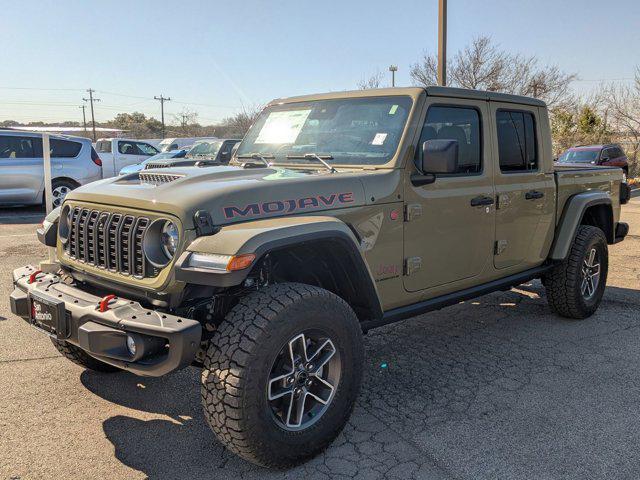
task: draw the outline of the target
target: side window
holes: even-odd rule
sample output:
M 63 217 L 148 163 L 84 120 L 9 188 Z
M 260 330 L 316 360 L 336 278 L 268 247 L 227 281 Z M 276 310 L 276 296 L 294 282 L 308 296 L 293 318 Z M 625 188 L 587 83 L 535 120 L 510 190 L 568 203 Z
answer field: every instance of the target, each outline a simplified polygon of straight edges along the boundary
M 136 143 L 136 145 L 138 149 L 138 154 L 141 155 L 154 155 L 158 153 L 158 152 L 155 148 L 148 144 L 144 143 Z
M 137 154 L 137 150 L 133 142 L 119 141 L 118 144 L 118 149 L 119 153 L 124 154 L 129 154 L 133 155 Z
M 499 110 L 496 115 L 498 146 L 499 163 L 501 172 L 525 172 L 537 170 L 538 166 L 537 147 L 536 143 L 535 122 L 533 114 L 529 112 L 505 110 Z
M 421 133 L 419 146 L 417 150 L 418 160 L 421 160 L 423 143 L 429 139 L 456 140 L 458 144 L 458 174 L 470 174 L 481 173 L 482 169 L 480 133 L 480 115 L 476 109 L 468 107 L 433 106 L 428 109 L 426 120 Z
M 615 158 L 619 158 L 624 156 L 624 154 L 620 147 L 616 147 L 613 149 L 614 157 Z
M 13 137 L 5 136 L 0 136 L 0 158 L 15 158 L 15 145 Z
M 51 156 L 59 158 L 72 158 L 77 156 L 81 150 L 82 144 L 78 142 L 64 140 L 52 139 L 51 138 L 50 143 Z
M 34 146 L 36 139 L 32 137 L 14 137 L 14 144 L 15 152 L 14 156 L 17 158 L 32 158 L 36 157 L 36 154 Z

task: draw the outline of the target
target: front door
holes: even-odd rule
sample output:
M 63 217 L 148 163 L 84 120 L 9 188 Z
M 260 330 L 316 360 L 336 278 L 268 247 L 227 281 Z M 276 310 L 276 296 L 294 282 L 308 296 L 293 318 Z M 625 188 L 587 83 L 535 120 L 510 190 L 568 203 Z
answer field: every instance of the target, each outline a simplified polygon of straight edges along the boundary
M 433 289 L 433 296 L 467 287 L 477 283 L 482 273 L 491 267 L 494 235 L 495 200 L 491 154 L 490 129 L 485 127 L 488 110 L 486 101 L 447 99 L 444 104 L 436 98 L 431 98 L 417 148 L 416 162 L 420 162 L 423 142 L 430 139 L 446 139 L 458 141 L 458 173 L 447 175 L 438 175 L 434 183 L 422 186 L 413 186 L 408 176 L 405 189 L 406 217 L 404 225 L 405 267 L 404 286 L 409 291 Z
M 507 273 L 512 273 L 541 264 L 546 257 L 549 241 L 549 235 L 553 230 L 555 202 L 555 181 L 550 161 L 542 161 L 545 153 L 540 134 L 540 121 L 538 108 L 534 106 L 519 106 L 515 110 L 511 104 L 490 102 L 491 115 L 495 120 L 495 132 L 494 141 L 498 167 L 495 172 L 495 185 L 497 198 L 496 215 L 496 241 L 494 263 L 496 270 L 511 269 Z

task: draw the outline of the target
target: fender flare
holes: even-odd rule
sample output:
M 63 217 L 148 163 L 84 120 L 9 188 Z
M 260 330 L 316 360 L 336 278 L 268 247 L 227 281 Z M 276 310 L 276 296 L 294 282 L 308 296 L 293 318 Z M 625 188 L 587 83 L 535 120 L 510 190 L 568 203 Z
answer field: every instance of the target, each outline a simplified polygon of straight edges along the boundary
M 252 253 L 256 255 L 255 264 L 268 253 L 305 243 L 320 242 L 332 242 L 347 255 L 346 261 L 351 262 L 355 269 L 353 276 L 359 287 L 358 292 L 366 298 L 376 316 L 382 316 L 382 309 L 376 285 L 362 253 L 359 240 L 348 225 L 334 217 L 305 216 L 298 217 L 266 219 L 225 226 L 216 234 L 198 238 L 192 242 L 178 259 L 175 266 L 176 279 L 187 283 L 226 288 L 239 285 L 244 281 L 252 268 L 233 272 L 218 271 L 189 267 L 189 257 L 193 252 L 229 255 L 238 255 Z
M 567 256 L 578 227 L 581 223 L 587 209 L 593 206 L 602 204 L 611 206 L 612 202 L 609 193 L 602 191 L 590 191 L 573 195 L 566 203 L 558 225 L 556 229 L 555 239 L 550 253 L 549 258 L 553 260 L 564 260 Z

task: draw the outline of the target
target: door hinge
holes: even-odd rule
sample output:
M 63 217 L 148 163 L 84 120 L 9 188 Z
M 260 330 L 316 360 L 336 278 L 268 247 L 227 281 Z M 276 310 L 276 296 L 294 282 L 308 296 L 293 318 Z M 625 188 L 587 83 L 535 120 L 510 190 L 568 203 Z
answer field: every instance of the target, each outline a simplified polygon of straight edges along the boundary
M 423 209 L 421 204 L 406 204 L 404 212 L 404 218 L 405 222 L 409 222 L 414 220 L 422 216 Z
M 409 276 L 421 269 L 422 261 L 422 257 L 410 257 L 405 260 L 404 275 Z
M 508 244 L 508 240 L 498 240 L 495 243 L 494 255 L 499 255 L 503 253 L 506 249 Z

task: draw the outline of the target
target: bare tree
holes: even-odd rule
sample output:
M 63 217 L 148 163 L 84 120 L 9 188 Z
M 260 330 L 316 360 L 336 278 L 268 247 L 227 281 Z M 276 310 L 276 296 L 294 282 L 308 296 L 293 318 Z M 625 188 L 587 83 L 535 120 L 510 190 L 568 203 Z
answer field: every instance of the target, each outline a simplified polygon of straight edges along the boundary
M 502 50 L 487 37 L 479 37 L 474 39 L 470 45 L 457 52 L 447 66 L 449 85 L 464 88 L 494 91 L 535 97 L 544 100 L 550 108 L 570 105 L 576 102 L 570 92 L 570 83 L 577 78 L 575 74 L 567 74 L 556 66 L 540 65 L 536 56 L 527 57 L 519 54 L 511 54 Z M 437 84 L 437 56 L 425 52 L 422 59 L 411 67 L 410 75 L 415 84 L 426 86 Z
M 184 136 L 197 136 L 201 127 L 198 123 L 198 113 L 187 108 L 183 108 L 179 113 L 173 115 L 173 122 L 171 122 L 179 128 L 174 127 L 173 130 Z
M 226 127 L 226 136 L 235 136 L 242 137 L 248 130 L 258 117 L 263 107 L 259 105 L 254 105 L 252 106 L 243 106 L 239 112 L 232 116 L 222 120 L 221 125 L 222 127 Z
M 359 81 L 357 85 L 358 89 L 362 90 L 380 88 L 382 85 L 384 78 L 384 73 L 378 70 L 368 78 L 364 78 L 360 81 Z
M 632 169 L 635 174 L 640 174 L 640 169 L 638 165 L 638 157 L 640 149 L 640 67 L 636 67 L 635 78 L 633 84 L 629 85 L 619 85 L 611 84 L 604 87 L 602 97 L 605 105 L 608 118 L 620 141 L 626 149 L 631 158 L 633 164 Z

